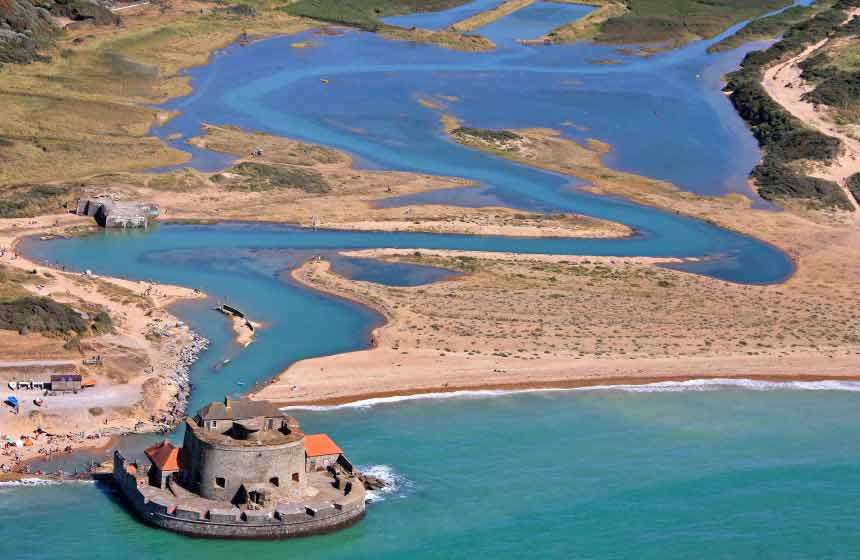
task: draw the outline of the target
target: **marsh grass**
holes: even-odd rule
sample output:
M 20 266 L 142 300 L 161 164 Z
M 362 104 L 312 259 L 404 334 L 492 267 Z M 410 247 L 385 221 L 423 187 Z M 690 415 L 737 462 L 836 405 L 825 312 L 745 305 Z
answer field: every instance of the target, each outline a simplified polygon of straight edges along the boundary
M 182 163 L 189 156 L 148 135 L 150 126 L 168 115 L 146 106 L 189 92 L 188 77 L 181 73 L 181 69 L 204 63 L 212 50 L 228 45 L 242 33 L 265 35 L 298 31 L 306 26 L 295 19 L 261 1 L 257 17 L 237 15 L 224 8 L 201 11 L 197 8 L 162 12 L 152 6 L 144 15 L 126 19 L 124 28 L 83 27 L 68 34 L 50 54 L 52 60 L 25 65 L 5 65 L 0 71 L 0 104 L 3 108 L 3 119 L 0 123 L 0 185 L 81 177 L 108 171 L 135 171 Z

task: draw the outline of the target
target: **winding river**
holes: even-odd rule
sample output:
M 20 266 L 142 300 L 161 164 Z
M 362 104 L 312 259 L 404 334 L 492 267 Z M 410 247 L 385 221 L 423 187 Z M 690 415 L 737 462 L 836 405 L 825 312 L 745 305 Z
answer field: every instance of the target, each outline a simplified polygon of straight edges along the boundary
M 745 284 L 779 283 L 793 271 L 786 255 L 765 243 L 689 218 L 577 190 L 573 180 L 466 149 L 444 137 L 437 112 L 416 103 L 416 95 L 451 97 L 446 111 L 470 126 L 496 128 L 549 127 L 579 141 L 594 136 L 613 145 L 608 165 L 673 182 L 684 189 L 707 195 L 748 191 L 744 180 L 759 156 L 753 140 L 719 90 L 719 76 L 738 63 L 745 49 L 709 57 L 706 41 L 646 59 L 594 45 L 522 47 L 513 39 L 533 37 L 553 27 L 561 7 L 538 4 L 493 24 L 487 33 L 500 45 L 494 53 L 455 53 L 430 46 L 388 42 L 364 32 L 269 39 L 217 53 L 208 65 L 190 71 L 195 92 L 166 106 L 182 113 L 156 132 L 161 137 L 197 135 L 201 123 L 231 124 L 340 148 L 353 154 L 361 166 L 465 177 L 482 187 L 409 198 L 409 203 L 439 201 L 468 205 L 495 203 L 528 210 L 578 212 L 629 224 L 638 234 L 628 239 L 527 239 L 377 232 L 311 231 L 289 226 L 228 223 L 211 226 L 163 224 L 147 232 L 113 233 L 47 242 L 28 240 L 26 254 L 71 268 L 193 286 L 219 297 L 225 296 L 267 325 L 248 352 L 234 347 L 225 323 L 213 320 L 209 303 L 183 304 L 176 311 L 214 343 L 194 367 L 191 409 L 227 394 L 243 393 L 299 359 L 362 348 L 379 316 L 359 306 L 309 291 L 288 281 L 285 272 L 312 254 L 347 248 L 437 248 L 621 256 L 708 257 L 678 266 L 689 272 Z M 347 446 L 354 460 L 392 477 L 396 484 L 360 524 L 342 533 L 293 542 L 252 544 L 193 541 L 143 527 L 89 485 L 48 488 L 0 488 L 0 535 L 25 547 L 15 557 L 105 558 L 116 554 L 168 558 L 254 553 L 263 559 L 292 554 L 310 558 L 494 557 L 688 557 L 785 556 L 800 550 L 820 558 L 832 553 L 835 536 L 858 550 L 858 538 L 840 532 L 855 515 L 857 495 L 846 497 L 844 487 L 860 488 L 860 470 L 841 422 L 859 419 L 852 384 L 746 385 L 691 383 L 655 387 L 537 393 L 396 403 L 297 413 L 308 431 L 326 429 Z M 394 284 L 433 281 L 435 271 L 346 259 L 339 264 L 350 276 Z M 174 145 L 193 152 L 192 167 L 219 170 L 229 158 L 191 147 L 179 140 Z M 453 14 L 410 15 L 414 25 L 426 17 L 443 26 Z M 291 49 L 294 41 L 313 41 L 314 49 Z M 122 445 L 137 448 L 149 438 L 128 438 Z M 48 526 L 56 541 L 44 544 L 40 531 Z M 231 363 L 215 372 L 212 367 L 228 357 Z M 579 17 L 590 8 L 568 6 Z M 610 58 L 624 64 L 593 64 Z

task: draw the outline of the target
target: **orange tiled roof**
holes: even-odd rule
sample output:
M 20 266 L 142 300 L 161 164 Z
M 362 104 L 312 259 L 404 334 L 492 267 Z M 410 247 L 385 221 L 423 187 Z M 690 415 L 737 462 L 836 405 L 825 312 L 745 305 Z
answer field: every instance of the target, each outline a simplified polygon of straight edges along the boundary
M 146 449 L 145 453 L 152 463 L 161 471 L 176 471 L 180 469 L 180 448 L 175 447 L 169 442 L 165 440 Z
M 314 457 L 326 455 L 332 455 L 341 454 L 342 450 L 334 443 L 328 435 L 324 433 L 318 434 L 307 434 L 304 440 L 305 442 L 306 452 L 309 457 Z

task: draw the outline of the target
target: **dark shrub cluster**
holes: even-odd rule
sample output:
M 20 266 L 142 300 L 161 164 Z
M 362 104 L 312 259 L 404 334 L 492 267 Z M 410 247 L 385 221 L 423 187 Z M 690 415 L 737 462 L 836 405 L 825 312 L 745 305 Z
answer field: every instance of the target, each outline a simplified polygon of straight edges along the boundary
M 730 98 L 739 115 L 746 121 L 765 153 L 763 160 L 752 172 L 762 198 L 770 200 L 782 197 L 803 199 L 813 201 L 815 205 L 853 209 L 844 193 L 835 183 L 799 174 L 789 164 L 798 160 L 831 161 L 838 153 L 841 145 L 840 141 L 809 128 L 786 111 L 769 96 L 761 84 L 764 70 L 771 65 L 803 51 L 806 47 L 840 31 L 848 9 L 860 5 L 860 0 L 839 0 L 834 7 L 789 28 L 781 40 L 766 49 L 749 53 L 744 59 L 739 70 L 728 75 L 726 89 L 731 92 Z M 819 63 L 810 65 L 810 70 L 821 67 Z
M 0 329 L 18 331 L 23 333 L 30 332 L 44 332 L 56 334 L 65 334 L 72 332 L 82 335 L 89 332 L 90 327 L 81 314 L 68 305 L 56 302 L 48 298 L 28 296 L 13 300 L 0 303 Z

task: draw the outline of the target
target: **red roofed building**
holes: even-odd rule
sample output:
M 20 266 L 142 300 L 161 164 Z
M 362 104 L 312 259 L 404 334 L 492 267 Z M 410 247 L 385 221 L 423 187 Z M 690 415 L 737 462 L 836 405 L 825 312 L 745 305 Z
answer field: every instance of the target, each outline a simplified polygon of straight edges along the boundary
M 169 481 L 181 468 L 181 448 L 176 447 L 166 440 L 161 441 L 143 451 L 151 462 L 153 467 L 150 471 L 150 476 L 152 484 L 161 488 L 166 488 Z
M 329 467 L 334 465 L 342 455 L 342 451 L 326 433 L 318 434 L 306 434 L 304 439 L 306 454 L 306 470 L 309 472 L 321 470 L 325 470 Z

